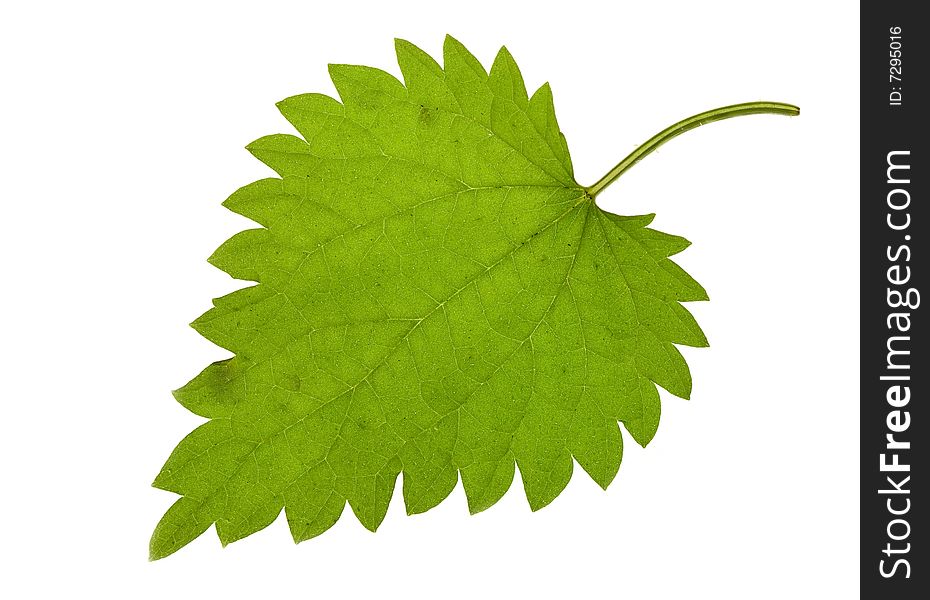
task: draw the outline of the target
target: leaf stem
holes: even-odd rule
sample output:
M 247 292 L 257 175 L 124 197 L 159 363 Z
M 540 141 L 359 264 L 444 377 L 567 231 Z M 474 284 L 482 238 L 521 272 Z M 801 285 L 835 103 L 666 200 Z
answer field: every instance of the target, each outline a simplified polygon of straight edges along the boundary
M 777 114 L 789 116 L 796 116 L 800 114 L 800 109 L 796 106 L 784 103 L 760 101 L 732 105 L 718 108 L 697 114 L 678 122 L 663 130 L 638 147 L 592 186 L 585 188 L 588 195 L 593 198 L 630 168 L 667 141 L 687 131 L 708 123 L 739 116 L 755 114 Z

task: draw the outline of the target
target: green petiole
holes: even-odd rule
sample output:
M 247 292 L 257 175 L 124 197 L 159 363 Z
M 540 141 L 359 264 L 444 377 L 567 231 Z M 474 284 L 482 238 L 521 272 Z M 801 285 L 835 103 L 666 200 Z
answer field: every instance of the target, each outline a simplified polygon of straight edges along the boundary
M 789 116 L 796 116 L 800 114 L 800 109 L 796 106 L 784 103 L 759 101 L 732 105 L 703 112 L 680 121 L 663 130 L 638 147 L 592 186 L 585 188 L 588 195 L 593 198 L 630 168 L 667 141 L 687 131 L 708 123 L 739 116 L 755 114 L 777 114 Z

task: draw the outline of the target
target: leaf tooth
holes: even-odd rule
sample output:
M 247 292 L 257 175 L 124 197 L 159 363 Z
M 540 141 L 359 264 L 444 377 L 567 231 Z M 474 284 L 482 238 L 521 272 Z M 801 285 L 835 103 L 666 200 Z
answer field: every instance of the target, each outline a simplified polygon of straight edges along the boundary
M 703 333 L 692 315 L 674 298 L 665 298 L 635 289 L 631 289 L 631 296 L 637 310 L 642 316 L 639 321 L 639 326 L 647 329 L 660 340 L 693 347 L 707 347 L 707 341 Z
M 443 47 L 444 55 L 444 69 L 446 73 L 461 81 L 470 80 L 476 78 L 481 82 L 487 81 L 488 75 L 480 61 L 460 42 L 450 35 L 446 35 Z
M 213 522 L 213 518 L 206 506 L 200 502 L 183 496 L 175 502 L 168 510 L 157 525 L 150 540 L 150 560 L 154 561 L 167 557 L 182 548 L 207 530 Z
M 693 347 L 708 347 L 709 343 L 704 333 L 693 316 L 684 306 L 679 303 L 675 303 L 671 308 L 680 326 L 677 338 L 668 340 L 678 344 Z
M 393 491 L 396 480 L 396 474 L 392 477 L 379 474 L 374 477 L 376 490 L 372 495 L 368 496 L 355 494 L 355 497 L 349 497 L 348 501 L 349 505 L 359 522 L 367 529 L 372 532 L 376 532 L 386 515 L 390 500 L 393 496 Z
M 600 214 L 630 233 L 632 233 L 648 226 L 656 217 L 656 213 L 651 213 L 642 215 L 628 216 L 621 216 L 601 209 Z
M 407 41 L 397 38 L 395 42 L 397 58 L 411 101 L 420 104 L 422 108 L 440 108 L 450 111 L 461 112 L 460 106 L 445 81 L 445 75 L 439 64 L 428 54 L 421 49 Z
M 557 498 L 567 485 L 571 478 L 574 464 L 570 454 L 562 448 L 555 456 L 543 456 L 533 455 L 523 459 L 517 456 L 517 466 L 520 472 L 523 483 L 525 494 L 531 510 L 535 512 L 544 508 Z M 533 464 L 542 462 L 546 464 Z
M 277 178 L 266 178 L 251 183 L 241 187 L 231 194 L 222 204 L 228 210 L 252 220 L 259 224 L 268 227 L 274 220 L 273 211 L 275 204 L 274 200 L 284 194 L 283 181 Z
M 239 355 L 240 359 L 247 360 L 249 348 L 254 344 L 254 340 L 244 340 L 240 333 L 244 329 L 257 331 L 268 318 L 286 308 L 286 304 L 274 290 L 265 285 L 252 285 L 213 300 L 214 306 L 192 322 L 190 326 L 207 339 L 217 345 Z
M 254 282 L 279 283 L 291 280 L 306 256 L 303 250 L 265 228 L 254 228 L 242 231 L 227 240 L 208 258 L 208 262 L 236 279 Z
M 634 234 L 640 242 L 655 254 L 667 257 L 677 254 L 690 247 L 691 242 L 681 236 L 673 235 L 647 228 L 643 228 Z
M 343 103 L 347 107 L 352 107 L 369 111 L 378 109 L 378 105 L 385 101 L 378 96 L 383 95 L 393 100 L 406 98 L 406 88 L 397 78 L 383 70 L 371 67 L 345 64 L 330 64 L 327 69 Z
M 587 390 L 574 408 L 568 435 L 568 447 L 577 462 L 602 489 L 606 489 L 616 475 L 620 467 L 623 451 L 623 440 L 616 418 L 607 414 L 606 408 L 596 392 Z
M 235 438 L 231 423 L 228 419 L 214 419 L 204 423 L 187 435 L 170 454 L 152 485 L 157 488 L 200 500 L 205 500 L 211 497 L 223 484 L 227 475 L 235 470 L 235 463 L 254 449 L 254 443 Z
M 555 116 L 552 91 L 551 90 L 551 86 L 549 82 L 544 82 L 536 91 L 531 98 L 529 103 L 535 104 L 544 109 L 547 114 L 554 118 Z
M 573 165 L 571 161 L 567 139 L 565 135 L 560 130 L 559 136 L 562 150 L 566 157 L 567 163 L 568 161 L 567 167 L 570 173 L 574 178 Z
M 312 93 L 291 96 L 278 102 L 276 106 L 283 116 L 295 127 L 305 140 L 313 140 L 328 127 L 330 127 L 333 120 L 339 121 L 344 115 L 344 107 L 339 101 L 325 94 Z
M 278 517 L 283 507 L 283 498 L 279 497 L 260 486 L 256 486 L 251 491 L 230 495 L 223 509 L 224 515 L 216 520 L 216 533 L 223 547 L 249 536 L 271 525 Z
M 453 453 L 447 449 L 454 447 L 458 438 L 458 412 L 453 411 L 436 423 L 434 427 L 425 429 L 407 441 L 403 447 L 401 456 L 404 467 L 402 493 L 408 515 L 423 513 L 438 505 L 452 492 L 458 481 L 458 472 L 456 468 Z
M 417 71 L 424 71 L 433 76 L 441 78 L 443 75 L 442 67 L 427 53 L 415 45 L 408 41 L 400 38 L 395 38 L 395 50 L 400 68 L 404 77 L 405 83 L 409 89 L 410 83 Z
M 498 460 L 487 462 L 475 463 L 460 469 L 461 477 L 467 500 L 469 512 L 473 515 L 488 509 L 496 503 L 510 488 L 514 478 L 516 465 L 512 453 L 508 452 Z
M 309 145 L 302 139 L 293 135 L 281 134 L 273 134 L 262 137 L 247 145 L 246 149 L 262 162 L 282 176 L 290 174 L 299 175 L 305 175 L 313 170 L 312 168 L 316 160 L 311 154 Z
M 497 92 L 514 101 L 524 112 L 528 106 L 528 96 L 522 75 L 514 59 L 506 47 L 502 46 L 499 51 L 492 66 L 489 77 L 489 85 Z
M 235 405 L 243 392 L 242 386 L 236 386 L 236 380 L 243 372 L 240 362 L 233 359 L 225 359 L 211 364 L 184 386 L 172 392 L 175 399 L 183 406 L 192 412 L 204 417 L 214 419 L 230 416 Z
M 299 543 L 313 538 L 323 533 L 333 526 L 342 515 L 347 501 L 332 488 L 332 472 L 328 464 L 322 463 L 317 469 L 311 469 L 300 481 L 286 491 L 285 513 L 294 543 Z
M 672 343 L 661 341 L 650 332 L 637 338 L 636 342 L 639 347 L 637 352 L 638 357 L 661 357 L 661 362 L 647 361 L 641 358 L 637 359 L 637 366 L 645 376 L 669 392 L 683 399 L 689 399 L 692 388 L 692 380 L 689 367 L 676 347 Z
M 256 282 L 260 281 L 261 275 L 272 264 L 270 259 L 276 252 L 280 252 L 268 230 L 263 228 L 255 228 L 241 231 L 227 240 L 208 257 L 207 262 L 236 279 Z
M 661 404 L 658 390 L 655 383 L 646 377 L 637 376 L 632 389 L 628 391 L 628 395 L 624 398 L 623 409 L 618 416 L 623 423 L 624 427 L 638 445 L 645 448 L 654 437 L 657 432 L 661 416 Z
M 553 153 L 558 158 L 569 175 L 574 176 L 572 163 L 565 138 L 560 131 L 555 111 L 553 97 L 550 85 L 547 81 L 535 92 L 529 102 L 528 114 L 535 128 L 546 141 Z
M 661 267 L 673 277 L 676 283 L 676 297 L 679 302 L 702 301 L 707 301 L 709 297 L 704 287 L 685 271 L 676 263 L 667 259 L 659 262 Z

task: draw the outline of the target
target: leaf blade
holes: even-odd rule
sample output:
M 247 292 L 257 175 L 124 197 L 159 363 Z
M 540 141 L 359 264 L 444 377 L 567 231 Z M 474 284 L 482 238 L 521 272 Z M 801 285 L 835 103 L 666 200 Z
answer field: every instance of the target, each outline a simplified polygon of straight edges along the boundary
M 347 502 L 363 526 L 374 531 L 383 520 L 399 474 L 408 514 L 423 513 L 443 501 L 461 479 L 471 513 L 489 508 L 508 490 L 518 467 L 531 510 L 551 504 L 572 477 L 573 459 L 604 489 L 619 472 L 623 441 L 618 422 L 643 446 L 656 434 L 660 411 L 657 384 L 682 397 L 690 395 L 691 375 L 674 344 L 707 345 L 702 331 L 680 302 L 707 297 L 702 288 L 667 258 L 688 246 L 686 240 L 647 229 L 652 217 L 622 217 L 602 212 L 575 179 L 547 84 L 529 98 L 515 60 L 502 48 L 489 74 L 461 44 L 447 36 L 442 67 L 410 42 L 395 42 L 404 83 L 382 70 L 345 65 L 329 65 L 341 102 L 317 93 L 290 97 L 277 106 L 300 135 L 276 134 L 254 141 L 247 149 L 279 175 L 242 187 L 223 204 L 262 226 L 236 235 L 220 247 L 209 261 L 234 277 L 257 283 L 214 301 L 214 307 L 192 324 L 198 332 L 236 355 L 209 367 L 175 394 L 180 404 L 211 420 L 182 441 L 155 484 L 182 495 L 153 535 L 153 557 L 162 558 L 189 542 L 214 523 L 224 545 L 263 529 L 284 509 L 295 542 L 321 535 L 338 520 Z

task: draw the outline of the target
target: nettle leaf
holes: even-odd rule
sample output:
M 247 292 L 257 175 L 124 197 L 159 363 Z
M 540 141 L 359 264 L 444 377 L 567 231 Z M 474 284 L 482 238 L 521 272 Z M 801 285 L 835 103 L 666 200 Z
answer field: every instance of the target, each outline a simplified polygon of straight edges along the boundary
M 681 302 L 707 300 L 705 289 L 668 258 L 689 246 L 687 240 L 647 228 L 653 216 L 618 216 L 599 209 L 592 198 L 603 187 L 576 184 L 566 142 L 557 122 L 548 84 L 528 96 L 518 66 L 503 48 L 489 72 L 451 36 L 445 40 L 443 67 L 414 45 L 398 40 L 395 48 L 405 83 L 376 68 L 332 64 L 329 71 L 342 102 L 318 93 L 287 98 L 277 106 L 299 135 L 269 135 L 249 145 L 248 150 L 278 174 L 236 190 L 224 206 L 262 225 L 236 234 L 208 259 L 231 276 L 258 283 L 217 299 L 191 326 L 235 357 L 212 364 L 174 395 L 183 406 L 208 420 L 179 443 L 153 485 L 182 495 L 157 525 L 150 544 L 153 560 L 174 553 L 214 524 L 224 546 L 268 526 L 283 509 L 296 542 L 322 534 L 338 520 L 347 502 L 363 525 L 374 531 L 384 519 L 399 473 L 408 514 L 425 512 L 443 501 L 461 479 L 472 513 L 491 507 L 508 490 L 518 468 L 531 509 L 547 506 L 570 481 L 574 460 L 604 489 L 618 473 L 624 443 L 618 423 L 643 447 L 656 433 L 661 412 L 657 386 L 688 399 L 693 381 L 676 345 L 707 346 L 705 335 Z

